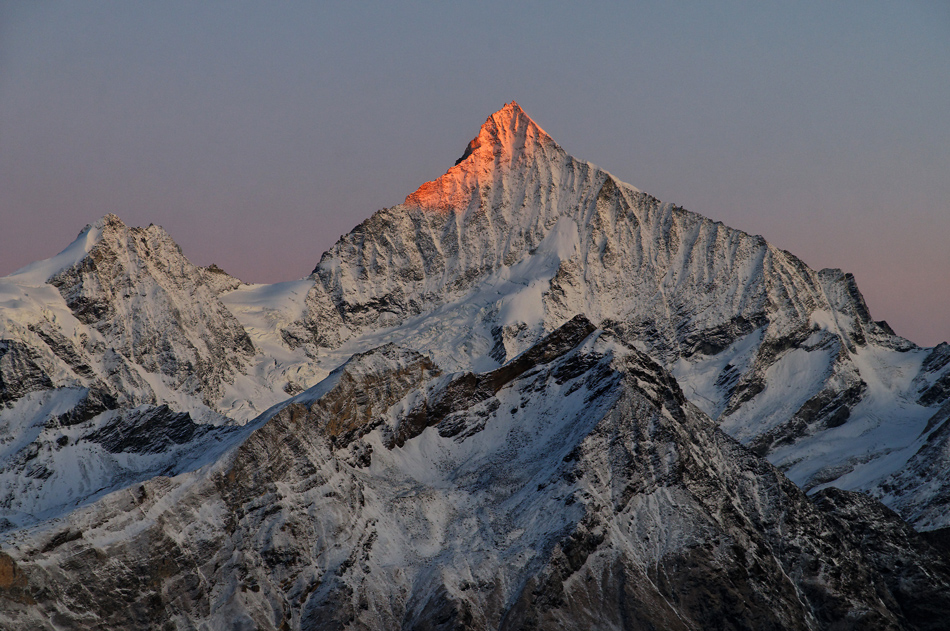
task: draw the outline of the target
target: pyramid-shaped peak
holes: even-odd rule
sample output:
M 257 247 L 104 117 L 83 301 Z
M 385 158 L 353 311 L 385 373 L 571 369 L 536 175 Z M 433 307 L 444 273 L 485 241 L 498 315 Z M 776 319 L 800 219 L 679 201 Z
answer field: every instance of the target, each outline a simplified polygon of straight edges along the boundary
M 424 184 L 406 198 L 405 204 L 439 211 L 460 210 L 468 206 L 476 189 L 500 183 L 509 176 L 525 169 L 527 164 L 548 161 L 553 155 L 562 151 L 548 134 L 528 116 L 515 101 L 511 101 L 487 118 L 481 127 L 478 134 L 467 146 L 462 156 L 449 171 L 436 180 Z
M 511 101 L 487 118 L 485 122 L 481 127 L 478 136 L 471 141 L 462 157 L 455 163 L 458 164 L 474 153 L 481 147 L 491 148 L 491 153 L 506 152 L 510 155 L 513 151 L 534 144 L 553 142 L 549 135 L 532 119 L 525 112 L 515 101 Z
M 548 135 L 528 116 L 517 102 L 511 101 L 490 116 L 482 128 L 484 132 L 491 122 L 497 127 L 511 129 L 532 127 L 546 136 Z

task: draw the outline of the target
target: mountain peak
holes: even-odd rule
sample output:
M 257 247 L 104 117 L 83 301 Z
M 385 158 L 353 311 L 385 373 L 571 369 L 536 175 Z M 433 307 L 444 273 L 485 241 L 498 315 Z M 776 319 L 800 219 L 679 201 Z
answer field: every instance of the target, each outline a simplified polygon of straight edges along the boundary
M 478 136 L 470 142 L 461 158 L 456 161 L 456 166 L 474 154 L 479 147 L 486 147 L 494 149 L 514 149 L 509 145 L 519 142 L 524 146 L 531 142 L 553 142 L 549 135 L 534 122 L 515 101 L 511 101 L 487 118 L 485 122 L 481 127 Z
M 106 233 L 112 233 L 126 229 L 125 224 L 115 215 L 110 213 L 87 225 L 83 228 L 71 244 L 54 257 L 32 263 L 14 272 L 11 276 L 16 277 L 17 282 L 28 284 L 45 284 L 49 278 L 63 270 L 72 267 L 88 255 L 91 250 L 101 241 Z
M 405 205 L 419 207 L 440 212 L 465 209 L 472 200 L 472 193 L 476 188 L 497 180 L 506 173 L 546 155 L 545 149 L 558 147 L 552 138 L 524 112 L 515 101 L 511 101 L 487 118 L 481 127 L 478 134 L 467 146 L 461 158 L 442 176 L 434 181 L 426 182 L 406 198 Z
M 94 226 L 101 229 L 109 226 L 118 228 L 119 227 L 125 227 L 125 225 L 119 217 L 112 213 L 108 213 L 95 222 Z

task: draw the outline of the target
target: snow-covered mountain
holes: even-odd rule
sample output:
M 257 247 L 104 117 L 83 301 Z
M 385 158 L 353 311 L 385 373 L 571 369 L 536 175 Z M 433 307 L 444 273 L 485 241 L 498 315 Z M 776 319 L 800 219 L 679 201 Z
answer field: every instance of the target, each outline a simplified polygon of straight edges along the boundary
M 816 271 L 762 239 L 661 202 L 566 152 L 513 102 L 489 118 L 454 167 L 395 206 L 375 213 L 325 253 L 310 278 L 273 285 L 247 285 L 216 267 L 194 267 L 161 227 L 129 228 L 111 214 L 90 226 L 62 253 L 0 280 L 0 528 L 8 532 L 0 562 L 0 621 L 20 627 L 130 628 L 170 619 L 181 628 L 227 628 L 226 619 L 259 628 L 532 627 L 698 628 L 728 619 L 736 627 L 822 628 L 846 619 L 859 628 L 926 628 L 947 613 L 948 565 L 937 533 L 923 537 L 862 491 L 878 498 L 921 531 L 950 526 L 950 347 L 920 348 L 872 319 L 852 276 L 837 270 Z
M 256 350 L 241 324 L 217 298 L 215 287 L 205 280 L 207 272 L 192 265 L 161 227 L 129 228 L 111 214 L 84 229 L 74 243 L 56 257 L 24 268 L 0 281 L 0 446 L 0 524 L 10 527 L 52 516 L 94 497 L 142 478 L 169 471 L 182 444 L 209 439 L 213 427 L 231 422 L 221 409 L 247 379 L 248 363 Z
M 456 165 L 443 176 L 418 188 L 402 205 L 379 211 L 325 253 L 314 272 L 306 316 L 284 333 L 317 349 L 356 339 L 391 340 L 428 351 L 439 365 L 487 370 L 500 364 L 579 312 L 649 354 L 675 374 L 690 400 L 719 422 L 725 431 L 779 466 L 807 490 L 832 485 L 882 494 L 885 477 L 903 468 L 941 426 L 940 406 L 950 399 L 950 355 L 944 346 L 921 349 L 872 319 L 852 276 L 835 269 L 813 271 L 791 254 L 755 237 L 658 200 L 567 154 L 513 102 L 488 119 Z M 950 525 L 950 513 L 928 519 L 929 527 Z

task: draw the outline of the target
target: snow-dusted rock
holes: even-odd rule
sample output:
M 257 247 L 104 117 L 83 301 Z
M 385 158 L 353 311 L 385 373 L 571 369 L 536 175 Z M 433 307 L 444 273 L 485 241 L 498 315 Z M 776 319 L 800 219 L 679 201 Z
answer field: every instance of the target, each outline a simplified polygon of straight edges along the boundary
M 882 535 L 856 511 L 843 520 L 840 502 L 822 511 L 778 471 L 736 443 L 686 399 L 672 376 L 649 358 L 578 317 L 505 366 L 490 372 L 444 374 L 417 352 L 389 345 L 356 356 L 318 385 L 243 428 L 241 441 L 212 465 L 172 478 L 158 478 L 113 495 L 60 521 L 17 534 L 0 559 L 11 579 L 0 586 L 0 621 L 17 628 L 160 628 L 169 622 L 183 628 L 329 629 L 334 628 L 705 628 L 729 624 L 737 628 L 928 628 L 950 609 L 950 572 L 938 552 L 894 516 Z M 889 579 L 886 567 L 896 559 L 916 563 L 902 575 L 912 582 Z M 879 545 L 864 549 L 866 527 Z M 912 590 L 922 584 L 928 589 L 926 603 Z
M 57 288 L 76 319 L 101 334 L 103 343 L 146 371 L 167 377 L 173 390 L 200 395 L 206 404 L 212 405 L 223 391 L 222 384 L 233 380 L 254 350 L 250 339 L 237 320 L 216 298 L 216 290 L 204 280 L 204 275 L 188 261 L 165 231 L 155 225 L 144 229 L 128 228 L 114 215 L 108 215 L 96 226 L 101 232 L 97 242 L 80 261 L 51 275 L 46 281 Z
M 199 268 L 200 273 L 202 280 L 214 290 L 218 295 L 230 291 L 247 284 L 240 280 L 230 275 L 214 263 L 208 266 Z
M 192 265 L 161 227 L 128 228 L 112 214 L 85 228 L 74 243 L 56 257 L 34 264 L 0 280 L 0 491 L 0 525 L 5 529 L 59 514 L 117 487 L 139 481 L 176 467 L 179 442 L 161 443 L 171 448 L 153 451 L 146 457 L 124 455 L 108 448 L 110 433 L 123 436 L 139 434 L 136 440 L 153 440 L 140 434 L 173 430 L 155 423 L 156 419 L 178 419 L 185 415 L 208 428 L 229 422 L 219 410 L 224 396 L 244 374 L 255 349 L 243 326 L 216 297 L 217 289 L 205 281 L 208 273 Z

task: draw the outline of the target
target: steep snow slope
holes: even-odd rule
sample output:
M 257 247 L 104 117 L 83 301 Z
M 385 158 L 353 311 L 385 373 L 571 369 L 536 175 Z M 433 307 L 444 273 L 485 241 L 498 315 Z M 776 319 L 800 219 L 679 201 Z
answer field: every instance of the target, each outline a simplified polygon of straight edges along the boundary
M 950 569 L 938 553 L 882 506 L 841 493 L 824 497 L 822 511 L 780 473 L 724 435 L 707 416 L 687 402 L 672 376 L 644 355 L 577 317 L 499 369 L 485 373 L 444 373 L 428 357 L 390 344 L 357 356 L 315 387 L 239 430 L 243 440 L 212 465 L 174 478 L 156 478 L 43 527 L 19 532 L 0 558 L 0 621 L 11 628 L 210 628 L 308 629 L 661 628 L 937 628 L 950 610 Z

